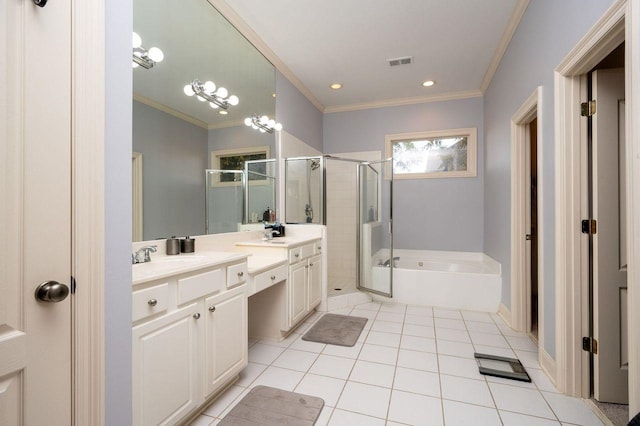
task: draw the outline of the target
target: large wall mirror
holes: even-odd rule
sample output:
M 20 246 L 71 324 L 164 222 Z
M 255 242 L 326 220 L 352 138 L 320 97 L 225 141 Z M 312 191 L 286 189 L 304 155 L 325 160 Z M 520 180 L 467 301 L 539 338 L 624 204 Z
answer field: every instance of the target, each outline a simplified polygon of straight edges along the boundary
M 158 59 L 157 52 L 149 51 L 154 46 L 162 51 L 163 60 L 148 68 L 139 65 L 133 69 L 133 201 L 134 241 L 149 240 L 174 236 L 200 235 L 205 233 L 205 216 L 206 170 L 218 167 L 212 163 L 212 152 L 246 152 L 249 147 L 268 148 L 269 158 L 275 154 L 275 139 L 272 133 L 258 131 L 245 125 L 245 119 L 254 116 L 275 117 L 275 71 L 273 65 L 250 43 L 206 0 L 134 0 L 134 32 L 139 35 L 140 49 L 148 49 L 151 59 Z M 192 93 L 200 88 L 210 97 L 214 94 L 228 104 L 226 109 Z M 218 91 L 220 87 L 226 88 L 226 93 Z M 217 87 L 212 90 L 209 80 Z M 212 202 L 224 204 L 223 199 Z

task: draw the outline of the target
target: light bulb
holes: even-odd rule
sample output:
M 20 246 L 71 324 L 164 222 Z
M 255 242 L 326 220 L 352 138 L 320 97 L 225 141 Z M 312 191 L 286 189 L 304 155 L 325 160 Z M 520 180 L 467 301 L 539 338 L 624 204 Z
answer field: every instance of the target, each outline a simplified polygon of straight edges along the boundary
M 228 98 L 228 103 L 233 106 L 235 106 L 239 104 L 239 99 L 237 96 L 233 95 Z
M 260 117 L 259 122 L 262 124 L 267 124 L 269 119 L 268 118 L 266 115 L 264 115 Z
M 228 95 L 228 91 L 226 88 L 222 87 L 221 87 L 217 89 L 216 95 L 222 98 L 226 98 Z
M 139 67 L 139 65 L 137 63 L 133 62 L 132 63 L 132 68 L 134 69 Z
M 204 97 L 197 95 L 197 99 L 202 102 L 204 102 L 207 100 Z
M 149 58 L 155 62 L 157 63 L 163 61 L 164 57 L 162 50 L 156 47 L 153 47 L 149 49 L 148 54 Z
M 263 133 L 267 132 L 262 128 L 261 128 L 258 130 L 262 133 Z
M 134 48 L 138 48 L 141 46 L 142 42 L 141 37 L 135 32 L 133 32 L 132 35 L 132 47 Z
M 188 84 L 184 86 L 183 90 L 186 96 L 193 96 L 195 93 L 191 84 Z
M 204 84 L 204 91 L 209 94 L 213 94 L 216 88 L 215 84 L 211 81 L 206 81 Z
M 283 127 L 281 123 L 276 123 L 274 127 L 275 129 L 275 130 L 279 131 L 282 130 Z
M 211 108 L 216 109 L 220 108 L 219 107 L 219 106 L 212 102 L 210 102 L 210 104 Z
M 255 130 L 259 129 L 259 128 L 256 124 L 252 123 L 251 127 Z
M 269 127 L 274 128 L 276 123 L 275 124 L 275 120 L 271 119 L 267 123 Z
M 245 118 L 244 123 L 246 126 L 250 126 L 252 125 L 252 121 L 250 117 L 246 117 L 248 118 Z

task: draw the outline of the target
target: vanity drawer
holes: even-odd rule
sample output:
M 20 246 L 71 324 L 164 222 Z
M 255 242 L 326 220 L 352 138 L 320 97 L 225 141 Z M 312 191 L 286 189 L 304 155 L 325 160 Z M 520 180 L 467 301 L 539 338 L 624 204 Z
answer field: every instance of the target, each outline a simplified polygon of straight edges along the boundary
M 305 245 L 300 248 L 301 252 L 301 258 L 304 259 L 314 255 L 315 251 L 315 243 L 313 244 L 309 244 Z
M 243 261 L 243 263 L 238 264 L 227 267 L 227 288 L 230 288 L 240 284 L 246 282 L 248 274 L 247 263 Z
M 132 321 L 136 321 L 160 312 L 166 311 L 168 306 L 168 283 L 162 284 L 142 290 L 133 292 L 132 299 Z
M 275 268 L 257 275 L 254 278 L 254 284 L 255 288 L 253 292 L 254 294 L 259 292 L 267 288 L 288 278 L 288 269 L 289 269 L 287 265 L 282 265 L 282 266 Z
M 222 269 L 217 269 L 215 270 L 203 273 L 178 280 L 178 303 L 179 305 L 195 299 L 199 297 L 221 291 L 225 288 L 225 276 Z
M 301 252 L 301 247 L 297 247 L 289 250 L 289 263 L 292 264 L 297 262 L 301 260 L 302 259 Z

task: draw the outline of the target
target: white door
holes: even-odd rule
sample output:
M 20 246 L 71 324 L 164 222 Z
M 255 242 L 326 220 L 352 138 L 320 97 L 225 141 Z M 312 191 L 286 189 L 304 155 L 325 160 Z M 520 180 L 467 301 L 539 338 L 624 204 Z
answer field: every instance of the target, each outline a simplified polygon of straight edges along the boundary
M 597 352 L 594 356 L 594 398 L 603 402 L 628 403 L 627 302 L 626 204 L 625 199 L 625 146 L 624 69 L 610 70 L 599 70 L 593 73 L 592 86 L 593 97 L 596 101 L 596 112 L 592 120 L 593 184 L 593 216 L 597 223 L 597 230 L 593 238 L 593 257 L 594 337 L 598 343 Z
M 53 281 L 69 284 L 71 272 L 71 237 L 70 66 L 70 0 L 54 0 L 42 9 L 29 0 L 0 0 L 0 201 L 0 425 L 71 425 L 71 296 L 57 303 L 36 301 L 35 290 L 42 282 Z M 50 290 L 62 289 L 62 286 L 50 286 Z

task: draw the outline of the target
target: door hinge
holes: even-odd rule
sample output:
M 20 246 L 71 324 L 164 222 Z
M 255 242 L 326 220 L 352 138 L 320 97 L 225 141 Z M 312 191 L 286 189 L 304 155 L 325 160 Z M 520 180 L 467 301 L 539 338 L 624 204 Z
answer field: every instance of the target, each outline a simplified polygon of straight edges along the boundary
M 75 294 L 76 290 L 77 283 L 76 282 L 75 277 L 71 276 L 70 282 L 71 286 L 70 292 L 71 290 L 71 294 Z
M 594 100 L 590 101 L 581 103 L 581 116 L 588 117 L 593 116 L 596 112 L 596 102 L 597 101 Z
M 597 340 L 591 337 L 583 337 L 582 340 L 582 349 L 590 353 L 597 354 Z
M 585 219 L 587 220 L 582 220 L 581 225 L 581 232 L 584 234 L 595 235 L 597 231 L 597 224 L 596 220 L 592 219 Z

